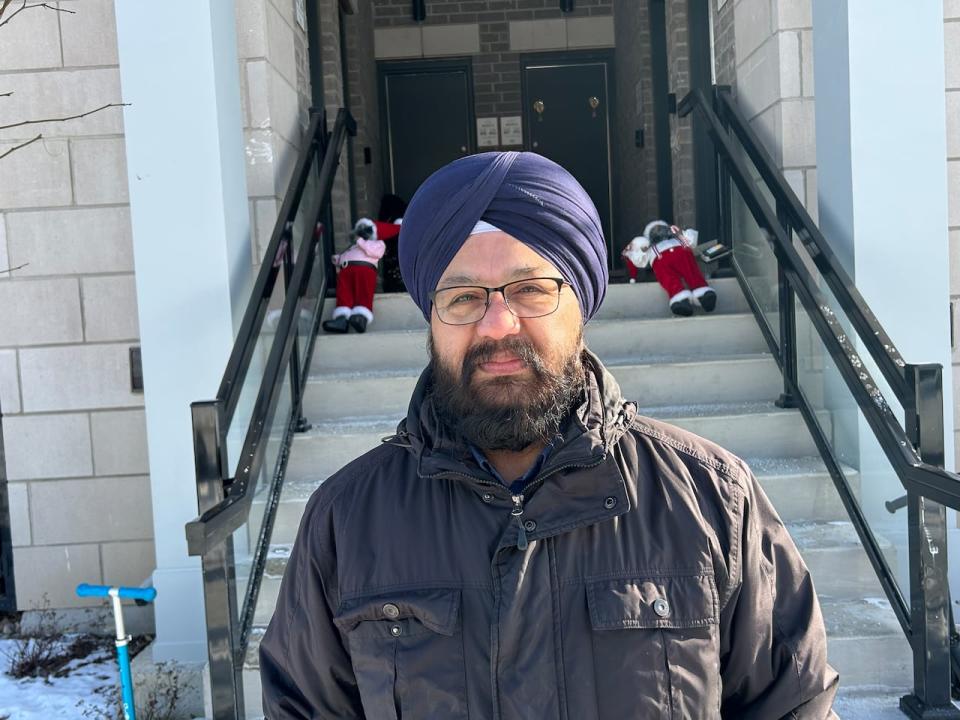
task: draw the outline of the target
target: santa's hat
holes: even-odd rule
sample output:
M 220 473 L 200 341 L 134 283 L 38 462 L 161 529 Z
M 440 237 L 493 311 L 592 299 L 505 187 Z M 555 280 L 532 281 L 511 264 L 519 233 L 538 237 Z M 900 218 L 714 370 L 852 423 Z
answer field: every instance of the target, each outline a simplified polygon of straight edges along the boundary
M 368 218 L 362 218 L 357 221 L 351 233 L 352 237 L 361 238 L 367 240 L 377 240 L 378 236 L 375 223 Z
M 655 227 L 660 226 L 664 226 L 669 228 L 669 224 L 662 220 L 654 220 L 646 225 L 642 234 L 644 236 L 649 238 L 651 230 Z

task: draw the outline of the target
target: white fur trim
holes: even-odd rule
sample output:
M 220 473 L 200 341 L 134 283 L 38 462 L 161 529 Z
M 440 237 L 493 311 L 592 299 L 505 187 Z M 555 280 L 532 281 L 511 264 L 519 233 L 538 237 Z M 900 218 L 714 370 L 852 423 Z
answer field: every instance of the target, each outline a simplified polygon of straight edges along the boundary
M 500 232 L 501 230 L 495 226 L 480 219 L 476 224 L 469 234 L 471 235 L 492 232 Z
M 707 286 L 700 287 L 693 290 L 693 296 L 698 299 L 700 298 L 708 292 L 716 292 L 711 286 L 707 285 Z
M 348 306 L 337 306 L 334 310 L 332 315 L 332 319 L 335 319 L 339 317 L 349 317 L 351 313 L 351 308 Z
M 373 314 L 371 310 L 363 306 L 354 306 L 352 309 L 351 314 L 360 315 L 366 318 L 368 323 L 372 323 L 373 319 Z
M 669 227 L 668 223 L 662 220 L 654 220 L 646 225 L 642 234 L 644 236 L 649 237 L 651 231 L 654 227 L 658 226 L 662 226 Z
M 669 299 L 669 305 L 672 305 L 677 302 L 684 300 L 689 300 L 693 296 L 690 290 L 685 289 L 680 292 L 676 294 Z

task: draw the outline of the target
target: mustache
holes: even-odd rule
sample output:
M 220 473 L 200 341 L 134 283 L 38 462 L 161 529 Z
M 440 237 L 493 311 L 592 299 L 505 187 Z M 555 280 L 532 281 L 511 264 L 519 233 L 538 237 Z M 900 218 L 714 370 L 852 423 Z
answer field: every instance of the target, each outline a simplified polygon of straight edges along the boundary
M 492 361 L 496 355 L 506 352 L 514 355 L 521 360 L 539 377 L 543 377 L 548 371 L 544 360 L 530 341 L 522 337 L 509 337 L 499 341 L 485 340 L 471 348 L 466 353 L 462 362 L 462 378 L 465 383 L 469 383 L 473 375 L 481 364 Z

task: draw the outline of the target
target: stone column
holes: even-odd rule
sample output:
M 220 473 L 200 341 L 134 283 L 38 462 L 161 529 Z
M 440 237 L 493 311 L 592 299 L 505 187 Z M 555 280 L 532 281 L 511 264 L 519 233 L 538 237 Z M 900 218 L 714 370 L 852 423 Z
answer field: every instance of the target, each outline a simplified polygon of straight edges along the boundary
M 917 2 L 908 6 L 892 0 L 813 0 L 813 37 L 816 113 L 817 183 L 820 227 L 863 296 L 907 362 L 934 362 L 950 368 L 949 301 L 950 296 L 943 4 Z M 889 527 L 888 537 L 895 537 L 906 528 L 906 516 L 889 516 L 881 502 L 904 493 L 861 417 L 858 428 L 862 505 L 874 527 Z M 944 372 L 946 467 L 954 466 L 951 373 Z M 901 586 L 906 591 L 906 547 L 899 546 L 898 561 Z M 884 393 L 898 414 L 902 414 L 888 391 Z M 951 533 L 951 552 L 956 552 L 955 543 Z
M 138 0 L 117 0 L 116 11 L 123 99 L 130 104 L 124 115 L 135 267 L 145 383 L 145 398 L 156 546 L 156 660 L 204 661 L 206 653 L 202 584 L 198 558 L 188 558 L 183 525 L 197 514 L 189 403 L 214 397 L 233 341 L 235 322 L 242 312 L 250 284 L 251 268 L 234 3 L 230 0 L 173 0 L 160 4 L 145 4 Z

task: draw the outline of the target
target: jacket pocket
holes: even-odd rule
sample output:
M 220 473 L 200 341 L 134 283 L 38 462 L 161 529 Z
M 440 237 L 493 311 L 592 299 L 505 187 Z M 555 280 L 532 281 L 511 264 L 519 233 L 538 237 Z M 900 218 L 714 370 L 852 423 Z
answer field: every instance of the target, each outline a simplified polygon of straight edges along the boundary
M 360 598 L 343 603 L 334 621 L 347 640 L 354 671 L 366 716 L 370 718 L 393 720 L 408 718 L 467 718 L 465 669 L 461 628 L 461 595 L 459 590 L 435 590 L 405 591 Z
M 593 633 L 593 650 L 598 702 L 601 717 L 719 718 L 720 696 L 717 593 L 712 574 L 632 577 L 590 581 L 587 585 L 587 599 Z

